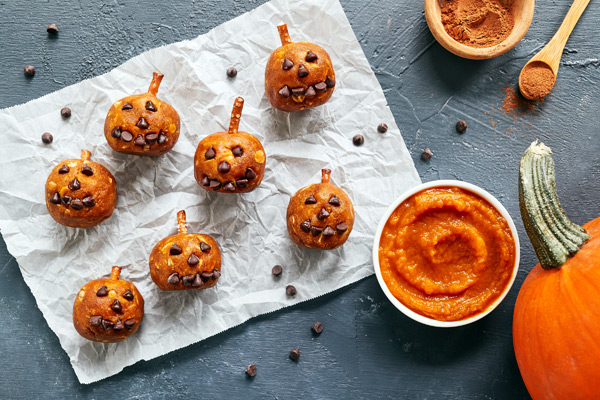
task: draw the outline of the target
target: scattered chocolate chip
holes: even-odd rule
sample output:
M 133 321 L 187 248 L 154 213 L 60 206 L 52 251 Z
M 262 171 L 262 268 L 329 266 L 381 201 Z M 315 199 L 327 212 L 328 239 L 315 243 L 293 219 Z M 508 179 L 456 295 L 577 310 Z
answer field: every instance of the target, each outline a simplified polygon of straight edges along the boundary
M 327 84 L 326 86 L 325 82 L 320 82 L 316 84 L 315 83 L 314 87 L 317 92 L 325 92 L 327 88 Z
M 199 259 L 195 254 L 191 254 L 188 259 L 187 262 L 189 265 L 196 265 L 198 264 L 200 260 Z
M 145 105 L 146 110 L 153 112 L 155 112 L 157 111 L 156 106 L 151 102 L 153 101 L 147 101 Z
M 308 62 L 315 62 L 318 58 L 316 54 L 311 51 L 308 51 L 306 56 L 305 59 Z
M 124 324 L 125 326 L 128 330 L 132 329 L 135 325 L 136 324 L 136 320 L 134 318 L 130 318 L 130 319 L 125 320 Z
M 82 202 L 84 206 L 91 207 L 95 206 L 95 200 L 93 196 L 92 195 L 88 195 L 82 199 Z
M 309 86 L 306 91 L 305 96 L 308 97 L 312 97 L 316 95 L 316 92 L 313 86 Z
M 67 195 L 61 197 L 61 199 L 62 203 L 66 206 L 69 206 L 72 200 L 73 199 L 69 196 L 65 196 Z
M 324 208 L 322 208 L 318 214 L 317 217 L 319 220 L 322 220 L 328 217 L 331 214 Z
M 79 210 L 83 209 L 84 206 L 82 201 L 80 199 L 76 198 L 71 203 L 71 207 L 76 210 Z
M 204 271 L 201 273 L 201 277 L 204 282 L 206 282 L 212 279 L 213 275 L 213 272 L 211 271 Z
M 59 196 L 58 192 L 56 192 L 49 198 L 50 203 L 55 204 L 60 204 L 61 202 L 60 196 Z
M 127 102 L 125 102 L 122 107 L 122 110 L 129 110 L 133 109 L 133 108 L 132 104 L 131 104 Z
M 108 295 L 108 291 L 107 286 L 102 286 L 96 293 L 97 296 L 100 297 L 104 297 Z
M 293 296 L 297 294 L 297 292 L 296 288 L 292 285 L 288 285 L 287 287 L 286 285 L 286 294 L 289 296 Z
M 200 250 L 203 252 L 207 252 L 211 250 L 211 246 L 204 242 L 200 242 Z
M 176 273 L 172 273 L 168 278 L 168 283 L 174 285 L 179 283 L 179 275 Z
M 249 179 L 241 178 L 243 179 L 238 179 L 236 182 L 237 186 L 241 188 L 246 188 L 249 181 L 247 180 Z
M 130 301 L 134 299 L 134 296 L 131 290 L 127 289 L 123 294 L 122 297 Z
M 305 91 L 306 90 L 302 87 L 292 88 L 292 95 L 296 97 L 304 95 Z
M 280 276 L 282 273 L 283 269 L 281 265 L 275 265 L 272 269 L 272 274 L 275 276 Z
M 306 220 L 300 224 L 301 229 L 305 232 L 309 232 L 311 229 L 311 225 L 310 220 Z
M 27 76 L 31 77 L 35 75 L 35 67 L 31 65 L 26 65 L 24 68 L 24 74 Z
M 243 149 L 240 145 L 233 147 L 231 150 L 233 155 L 237 157 L 239 157 L 243 155 Z
M 85 164 L 82 168 L 81 172 L 85 175 L 88 176 L 92 176 L 93 174 L 93 170 L 89 164 Z
M 280 89 L 278 93 L 282 96 L 286 98 L 289 98 L 291 94 L 289 87 L 286 85 Z
M 344 222 L 343 222 L 336 224 L 336 229 L 340 235 L 341 234 L 348 230 L 348 225 Z
M 56 24 L 51 24 L 47 26 L 47 32 L 54 35 L 55 34 L 57 34 L 59 30 Z
M 111 136 L 116 139 L 121 138 L 121 131 L 120 127 L 115 127 L 111 132 Z
M 257 373 L 257 369 L 255 365 L 256 364 L 250 364 L 247 368 L 245 372 L 249 377 L 254 377 Z
M 220 189 L 221 185 L 221 182 L 217 180 L 210 180 L 209 187 L 214 190 L 216 190 Z
M 288 70 L 293 67 L 294 63 L 288 59 L 286 58 L 284 58 L 282 65 L 282 69 L 284 70 Z
M 308 75 L 309 73 L 309 72 L 304 65 L 300 64 L 298 70 L 298 76 L 300 77 L 304 77 Z
M 360 146 L 364 144 L 364 136 L 360 134 L 358 134 L 354 136 L 352 140 L 353 140 L 353 144 L 356 146 Z
M 205 152 L 205 159 L 209 160 L 214 158 L 216 156 L 216 152 L 212 146 Z
M 98 315 L 94 315 L 89 318 L 89 323 L 93 326 L 100 326 L 102 323 L 102 317 Z
M 231 168 L 228 162 L 227 161 L 223 161 L 218 165 L 217 170 L 222 173 L 226 173 L 230 171 Z
M 192 283 L 192 287 L 198 287 L 203 286 L 204 283 L 202 279 L 200 274 L 198 273 L 196 274 L 195 275 L 194 280 Z
M 122 306 L 119 300 L 117 299 L 115 299 L 111 305 L 111 309 L 115 312 L 117 313 L 121 313 L 122 311 Z
M 150 134 L 146 134 L 145 139 L 148 144 L 151 145 L 155 143 L 157 141 L 158 135 L 157 133 L 148 133 Z
M 428 148 L 426 148 L 421 154 L 421 159 L 427 161 L 431 159 L 433 155 L 432 151 Z
M 311 196 L 307 197 L 304 203 L 307 204 L 316 204 L 317 202 L 316 198 L 312 195 L 309 195 Z
M 255 179 L 257 177 L 257 173 L 251 168 L 247 168 L 245 175 L 246 179 L 251 180 Z
M 179 255 L 183 252 L 182 251 L 181 247 L 174 243 L 173 243 L 169 251 L 171 256 L 172 255 Z
M 462 133 L 463 133 L 466 131 L 467 127 L 467 122 L 464 120 L 459 120 L 456 125 L 456 128 L 457 132 Z
M 227 69 L 226 73 L 229 78 L 234 78 L 236 77 L 238 72 L 236 68 L 235 67 L 231 67 Z
M 63 119 L 67 119 L 71 117 L 72 113 L 71 109 L 68 107 L 63 107 L 60 112 L 61 115 Z
M 319 322 L 315 322 L 311 327 L 311 329 L 315 334 L 319 334 L 323 331 L 324 325 L 323 327 L 323 323 Z
M 44 144 L 48 144 L 52 143 L 53 139 L 53 135 L 51 133 L 47 132 L 46 132 L 42 134 L 42 141 Z
M 114 323 L 110 321 L 106 320 L 102 320 L 102 326 L 103 326 L 106 331 L 114 326 Z
M 214 280 L 218 279 L 221 275 L 220 271 L 216 269 L 214 269 L 212 273 L 212 279 Z
M 327 77 L 325 81 L 326 86 L 329 88 L 333 88 L 335 85 L 335 81 L 329 77 Z
M 134 141 L 134 144 L 138 146 L 144 146 L 146 143 L 146 141 L 143 135 L 138 135 Z
M 294 361 L 298 361 L 300 354 L 299 349 L 292 349 L 291 351 L 290 349 L 289 355 L 290 359 Z
M 72 182 L 68 184 L 68 188 L 71 190 L 79 190 L 81 186 L 81 185 L 77 178 L 75 178 Z
M 161 131 L 158 136 L 158 144 L 160 145 L 166 143 L 168 139 L 166 134 L 165 133 Z
M 333 205 L 334 206 L 340 206 L 341 204 L 341 203 L 338 197 L 334 194 L 329 200 L 329 204 Z
M 63 165 L 59 168 L 58 173 L 60 174 L 64 174 L 69 172 L 70 170 L 68 166 L 67 165 Z
M 327 225 L 323 231 L 323 236 L 333 236 L 335 233 L 334 229 Z
M 117 331 L 122 330 L 125 328 L 124 324 L 120 321 L 122 320 L 118 320 L 116 324 L 115 324 L 113 329 Z
M 313 235 L 313 236 L 317 236 L 321 233 L 323 232 L 323 228 L 318 227 L 314 226 L 311 226 L 310 229 Z
M 208 177 L 205 175 L 201 180 L 201 185 L 204 186 L 209 186 L 210 182 Z
M 133 138 L 133 134 L 128 131 L 122 131 L 121 135 L 121 139 L 125 141 L 126 142 L 130 142 Z
M 141 117 L 135 125 L 141 129 L 146 129 L 149 127 L 149 123 L 147 121 L 144 117 Z
M 196 275 L 186 275 L 182 277 L 182 281 L 185 286 L 189 286 L 194 282 L 195 276 Z
M 387 124 L 383 123 L 380 123 L 377 128 L 378 132 L 383 134 L 387 132 L 388 128 Z

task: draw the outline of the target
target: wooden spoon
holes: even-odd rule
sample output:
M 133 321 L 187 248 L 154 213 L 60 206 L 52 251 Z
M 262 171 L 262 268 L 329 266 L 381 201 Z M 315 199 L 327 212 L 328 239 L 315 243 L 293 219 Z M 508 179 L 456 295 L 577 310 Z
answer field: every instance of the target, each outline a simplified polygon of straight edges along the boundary
M 519 77 L 519 87 L 522 95 L 529 100 L 538 100 L 543 98 L 551 91 L 554 86 L 559 67 L 562 54 L 567 41 L 577 22 L 591 0 L 575 0 L 570 8 L 561 25 L 555 34 L 545 47 L 530 59 L 523 68 Z

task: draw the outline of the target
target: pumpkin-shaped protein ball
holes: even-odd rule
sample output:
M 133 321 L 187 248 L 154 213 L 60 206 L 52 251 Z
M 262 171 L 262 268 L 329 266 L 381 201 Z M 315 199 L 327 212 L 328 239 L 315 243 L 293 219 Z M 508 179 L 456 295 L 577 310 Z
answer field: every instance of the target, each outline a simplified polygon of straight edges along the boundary
M 199 185 L 207 190 L 225 193 L 240 193 L 253 191 L 261 182 L 264 175 L 266 156 L 264 149 L 260 141 L 249 133 L 238 130 L 244 102 L 243 98 L 238 97 L 234 103 L 228 132 L 220 132 L 212 134 L 200 141 L 195 154 L 194 163 L 194 172 L 195 178 Z
M 89 340 L 100 342 L 118 342 L 126 339 L 137 331 L 142 320 L 144 312 L 144 299 L 132 282 L 119 280 L 121 268 L 114 265 L 109 279 L 98 279 L 90 281 L 82 287 L 76 297 L 73 307 L 73 321 L 75 328 L 80 335 Z
M 266 66 L 265 75 L 265 88 L 266 94 L 272 106 L 278 109 L 290 112 L 317 107 L 327 102 L 333 93 L 336 81 L 333 67 L 329 55 L 322 47 L 310 42 L 291 42 L 286 25 L 282 24 L 277 27 L 283 45 L 272 52 Z
M 81 159 L 64 160 L 54 167 L 47 180 L 45 187 L 45 195 L 47 208 L 51 216 L 59 223 L 70 227 L 85 228 L 96 226 L 111 216 L 116 205 L 117 194 L 116 187 L 116 182 L 112 174 L 101 164 L 90 161 L 90 151 L 82 150 Z
M 221 254 L 217 243 L 212 237 L 202 234 L 192 234 L 187 232 L 186 215 L 184 210 L 177 213 L 178 234 L 166 237 L 157 243 L 150 254 L 149 263 L 152 281 L 163 290 L 205 289 L 216 285 L 221 273 Z
M 353 206 L 347 194 L 340 188 L 330 183 L 331 170 L 322 168 L 322 181 L 318 184 L 313 184 L 301 189 L 291 197 L 287 211 L 287 230 L 292 241 L 299 246 L 325 250 L 334 249 L 344 244 L 351 232 L 355 218 Z
M 155 71 L 148 92 L 140 94 L 128 96 L 114 103 L 107 114 L 104 127 L 105 138 L 112 149 L 118 152 L 137 155 L 158 156 L 166 153 L 172 149 L 178 140 L 180 132 L 180 119 L 178 114 L 172 106 L 156 97 L 163 75 Z

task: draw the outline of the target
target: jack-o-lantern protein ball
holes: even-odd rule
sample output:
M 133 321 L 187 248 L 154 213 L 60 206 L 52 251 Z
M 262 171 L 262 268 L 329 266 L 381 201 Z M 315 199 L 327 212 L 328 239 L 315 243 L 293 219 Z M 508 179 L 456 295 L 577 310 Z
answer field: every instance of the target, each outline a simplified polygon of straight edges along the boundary
M 119 279 L 121 268 L 114 265 L 109 279 L 98 279 L 90 281 L 82 287 L 76 297 L 73 307 L 73 321 L 75 328 L 80 335 L 89 340 L 100 342 L 118 342 L 126 339 L 137 331 L 142 320 L 144 312 L 144 299 L 133 283 Z
M 116 205 L 117 194 L 115 178 L 102 164 L 90 161 L 90 151 L 82 150 L 80 160 L 76 159 L 65 160 L 56 165 L 49 175 L 45 187 L 45 196 L 47 208 L 52 218 L 62 225 L 78 228 L 89 228 L 99 224 L 111 216 Z
M 322 181 L 318 184 L 313 184 L 301 189 L 291 197 L 287 211 L 287 230 L 292 241 L 299 246 L 325 250 L 334 249 L 345 243 L 352 230 L 355 217 L 353 206 L 347 194 L 337 186 L 329 183 L 331 170 L 322 168 Z
M 149 262 L 151 277 L 155 284 L 165 291 L 195 289 L 206 289 L 216 285 L 221 274 L 221 254 L 217 243 L 212 237 L 202 234 L 192 234 L 187 232 L 186 215 L 184 210 L 177 213 L 178 234 L 166 237 L 156 244 L 150 255 Z
M 114 103 L 107 114 L 104 127 L 105 138 L 112 149 L 118 152 L 137 155 L 154 156 L 163 155 L 172 149 L 178 140 L 180 132 L 180 119 L 178 114 L 172 106 L 156 97 L 163 75 L 154 71 L 152 82 L 147 93 L 128 96 Z
M 290 112 L 313 108 L 321 105 L 327 102 L 333 93 L 336 82 L 334 70 L 329 55 L 322 47 L 310 42 L 291 42 L 286 25 L 284 24 L 277 27 L 283 45 L 272 52 L 266 66 L 265 75 L 265 88 L 266 94 L 273 107 L 281 110 Z
M 266 156 L 263 146 L 257 138 L 246 132 L 238 131 L 244 100 L 239 96 L 234 103 L 228 132 L 220 132 L 211 134 L 199 142 L 194 159 L 194 172 L 195 178 L 199 185 L 207 190 L 225 193 L 240 193 L 253 191 L 261 182 L 264 175 Z

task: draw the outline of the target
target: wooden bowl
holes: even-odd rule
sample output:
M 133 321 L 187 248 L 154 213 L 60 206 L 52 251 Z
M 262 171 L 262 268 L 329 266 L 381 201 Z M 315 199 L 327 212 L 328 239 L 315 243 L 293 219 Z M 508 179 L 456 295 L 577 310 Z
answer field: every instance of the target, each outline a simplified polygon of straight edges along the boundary
M 442 22 L 440 2 L 444 4 L 445 0 L 425 0 L 425 14 L 428 25 L 433 35 L 440 44 L 446 49 L 454 54 L 467 59 L 489 59 L 500 55 L 512 49 L 524 36 L 529 28 L 533 17 L 534 11 L 535 0 L 514 0 L 513 4 L 515 24 L 513 29 L 509 36 L 502 42 L 494 46 L 478 48 L 465 45 L 457 41 L 447 33 Z

